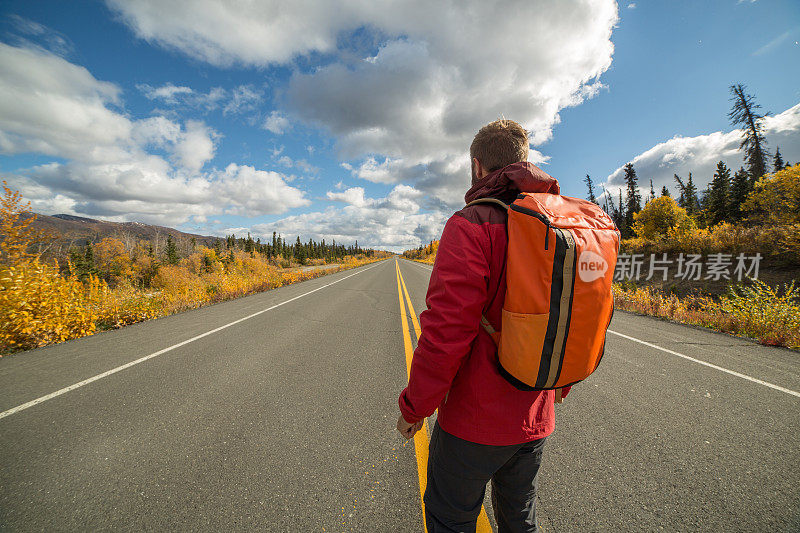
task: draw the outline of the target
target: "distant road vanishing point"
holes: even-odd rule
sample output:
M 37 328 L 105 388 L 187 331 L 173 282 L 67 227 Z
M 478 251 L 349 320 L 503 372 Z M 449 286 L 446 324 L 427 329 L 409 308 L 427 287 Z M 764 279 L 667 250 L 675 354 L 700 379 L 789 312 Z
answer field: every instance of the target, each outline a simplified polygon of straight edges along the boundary
M 424 532 L 421 496 L 428 434 L 406 443 L 396 432 L 397 397 L 407 381 L 408 362 L 418 337 L 418 312 L 424 310 L 430 266 L 394 259 L 41 349 L 0 358 L 0 531 L 201 530 Z M 607 337 L 606 352 L 599 369 L 557 406 L 556 431 L 546 443 L 538 507 L 546 531 L 800 531 L 800 358 L 795 351 L 761 346 L 744 339 L 617 311 Z M 478 531 L 494 529 L 488 496 Z

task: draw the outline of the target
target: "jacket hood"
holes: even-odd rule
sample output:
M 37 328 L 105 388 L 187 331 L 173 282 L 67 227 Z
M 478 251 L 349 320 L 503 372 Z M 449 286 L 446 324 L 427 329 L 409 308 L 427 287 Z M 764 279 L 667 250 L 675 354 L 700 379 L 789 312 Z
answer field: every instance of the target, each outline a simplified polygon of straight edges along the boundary
M 504 196 L 510 191 L 527 192 L 541 192 L 559 194 L 560 188 L 557 180 L 530 162 L 519 162 L 507 166 L 489 174 L 472 186 L 465 195 L 465 201 L 468 203 L 478 198 Z

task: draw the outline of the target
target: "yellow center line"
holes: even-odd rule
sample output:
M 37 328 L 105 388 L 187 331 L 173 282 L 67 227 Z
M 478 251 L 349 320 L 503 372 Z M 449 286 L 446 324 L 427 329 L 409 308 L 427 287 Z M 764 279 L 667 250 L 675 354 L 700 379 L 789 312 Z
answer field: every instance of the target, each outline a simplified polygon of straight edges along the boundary
M 417 432 L 413 438 L 418 469 L 418 475 L 420 491 L 420 500 L 422 511 L 424 532 L 428 530 L 425 521 L 425 507 L 423 499 L 426 486 L 427 474 L 428 448 L 427 425 L 424 421 L 422 430 Z M 413 353 L 407 318 L 406 311 L 401 290 L 401 281 L 399 267 L 395 260 L 398 294 L 401 313 L 401 328 L 403 335 L 408 376 L 410 376 L 410 370 Z
M 405 307 L 403 299 L 403 292 L 407 302 L 417 340 L 418 342 L 421 335 L 421 328 L 396 258 L 395 262 L 401 313 L 401 326 L 403 334 L 407 367 L 409 378 L 413 352 Z M 426 419 L 421 430 L 417 432 L 414 438 L 415 450 L 417 459 L 421 501 L 425 491 L 427 476 L 428 448 L 428 430 Z M 477 522 L 476 533 L 492 533 L 493 529 L 490 524 L 484 506 L 482 506 Z M 423 522 L 425 515 L 424 501 L 422 503 Z

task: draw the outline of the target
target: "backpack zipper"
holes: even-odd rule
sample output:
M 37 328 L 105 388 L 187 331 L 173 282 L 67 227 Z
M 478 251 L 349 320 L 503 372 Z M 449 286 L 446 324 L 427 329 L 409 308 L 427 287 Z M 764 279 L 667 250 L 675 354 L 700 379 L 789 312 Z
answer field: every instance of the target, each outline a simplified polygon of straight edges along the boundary
M 544 245 L 544 249 L 548 251 L 548 242 L 550 230 L 550 224 L 549 219 L 545 218 L 546 230 Z

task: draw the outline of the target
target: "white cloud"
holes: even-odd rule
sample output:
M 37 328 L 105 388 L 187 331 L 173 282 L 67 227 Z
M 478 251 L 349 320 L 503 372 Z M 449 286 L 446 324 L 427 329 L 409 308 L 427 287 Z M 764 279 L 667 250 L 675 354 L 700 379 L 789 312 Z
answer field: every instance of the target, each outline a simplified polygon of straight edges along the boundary
M 0 43 L 0 115 L 0 151 L 7 154 L 30 152 L 70 158 L 89 158 L 97 160 L 119 157 L 125 150 L 118 147 L 130 138 L 133 126 L 130 120 L 106 106 L 119 103 L 119 89 L 113 84 L 96 80 L 85 68 L 74 65 L 57 56 L 40 51 L 14 47 Z
M 246 166 L 229 165 L 223 170 L 201 171 L 214 156 L 219 134 L 202 122 L 189 120 L 182 125 L 162 116 L 133 120 L 112 109 L 119 101 L 119 89 L 112 84 L 97 80 L 84 68 L 41 50 L 22 49 L 0 44 L 0 91 L 4 96 L 0 101 L 0 152 L 10 154 L 33 152 L 64 158 L 66 162 L 40 165 L 10 177 L 9 181 L 33 201 L 34 208 L 46 214 L 61 212 L 105 217 L 112 220 L 133 219 L 148 222 L 175 225 L 194 218 L 227 212 L 248 216 L 283 213 L 292 208 L 309 205 L 304 192 L 287 184 L 291 177 Z M 173 96 L 186 91 L 172 91 Z
M 146 98 L 171 106 L 182 106 L 201 109 L 207 112 L 222 108 L 223 114 L 241 114 L 255 112 L 263 99 L 263 92 L 250 85 L 240 85 L 230 90 L 220 87 L 214 87 L 207 92 L 197 91 L 187 86 L 177 86 L 170 82 L 160 87 L 154 87 L 148 84 L 137 84 L 136 88 L 141 91 Z
M 171 83 L 168 83 L 160 87 L 153 87 L 147 84 L 143 84 L 137 85 L 137 88 L 142 91 L 145 96 L 151 100 L 161 100 L 167 103 L 178 103 L 177 95 L 190 95 L 195 93 L 190 87 L 184 86 L 177 86 Z
M 628 3 L 627 8 L 630 9 L 636 9 L 637 5 L 635 2 L 630 2 L 632 3 Z
M 263 93 L 247 85 L 240 85 L 231 91 L 230 99 L 223 109 L 223 114 L 238 114 L 255 111 L 262 99 Z
M 205 0 L 166 2 L 154 0 L 107 0 L 138 36 L 218 66 L 291 64 L 301 57 L 326 57 L 321 67 L 294 70 L 285 97 L 289 114 L 302 121 L 319 125 L 334 136 L 341 159 L 354 161 L 365 179 L 392 184 L 397 176 L 455 206 L 469 183 L 469 165 L 455 160 L 467 158 L 468 147 L 477 129 L 501 116 L 516 120 L 529 129 L 534 146 L 548 140 L 563 108 L 576 105 L 600 91 L 599 76 L 609 68 L 613 51 L 611 32 L 618 19 L 617 5 L 614 1 L 550 0 L 487 2 L 476 0 L 453 3 L 432 3 L 421 0 L 381 1 L 346 0 L 334 3 L 278 0 L 232 5 Z M 264 127 L 278 135 L 287 129 L 286 114 L 278 112 L 266 120 Z M 367 33 L 378 46 L 354 46 L 349 35 Z
M 14 31 L 7 34 L 9 41 L 21 47 L 39 49 L 43 51 L 48 51 L 54 54 L 64 57 L 71 55 L 74 51 L 74 46 L 70 39 L 63 34 L 51 28 L 34 21 L 15 14 L 11 14 L 6 16 Z
M 759 56 L 769 52 L 774 49 L 778 47 L 781 43 L 788 39 L 792 34 L 797 32 L 798 28 L 793 28 L 795 29 L 787 31 L 776 37 L 767 43 L 751 54 L 753 56 Z
M 177 162 L 183 167 L 192 173 L 196 173 L 203 167 L 205 163 L 213 158 L 215 148 L 213 136 L 215 136 L 213 131 L 201 122 L 191 120 L 186 122 L 186 130 L 175 145 L 174 156 Z
M 282 135 L 289 126 L 289 121 L 284 115 L 277 111 L 273 111 L 265 120 L 262 126 L 265 129 L 277 135 Z
M 676 136 L 669 140 L 658 144 L 633 158 L 632 162 L 636 170 L 640 185 L 648 188 L 651 177 L 657 192 L 664 184 L 674 192 L 677 186 L 672 174 L 677 174 L 684 180 L 691 171 L 693 175 L 693 180 L 700 191 L 711 181 L 718 161 L 722 160 L 730 169 L 738 170 L 744 163 L 739 145 L 742 139 L 740 130 L 734 130 L 726 133 L 719 132 L 693 137 Z M 772 155 L 779 146 L 784 161 L 800 162 L 800 103 L 775 116 L 764 118 L 764 131 L 767 141 L 767 147 Z M 616 193 L 617 189 L 624 186 L 624 171 L 622 166 L 606 178 L 605 186 Z
M 333 239 L 340 243 L 351 244 L 357 240 L 360 246 L 381 248 L 399 252 L 438 238 L 448 215 L 438 211 L 422 212 L 420 201 L 424 196 L 423 192 L 405 185 L 397 185 L 385 198 L 366 198 L 362 187 L 353 187 L 341 192 L 327 192 L 327 198 L 345 203 L 344 207 L 330 207 L 322 211 L 290 216 L 269 224 L 259 224 L 252 228 L 253 234 L 268 238 L 274 230 L 285 236 L 300 235 L 302 241 L 312 237 L 316 240 Z
M 330 200 L 339 201 L 359 207 L 363 207 L 374 204 L 374 200 L 368 199 L 365 198 L 365 190 L 361 187 L 352 187 L 340 192 L 327 191 L 327 198 Z
M 132 139 L 135 144 L 144 147 L 151 146 L 159 148 L 163 148 L 178 141 L 181 136 L 181 126 L 163 116 L 156 116 L 137 121 L 133 124 L 132 135 Z
M 225 212 L 246 216 L 281 213 L 293 208 L 305 206 L 310 204 L 303 191 L 287 185 L 285 176 L 277 172 L 258 170 L 251 166 L 231 164 L 222 172 L 217 174 L 213 187 L 218 188 L 220 197 L 228 204 L 232 206 Z

